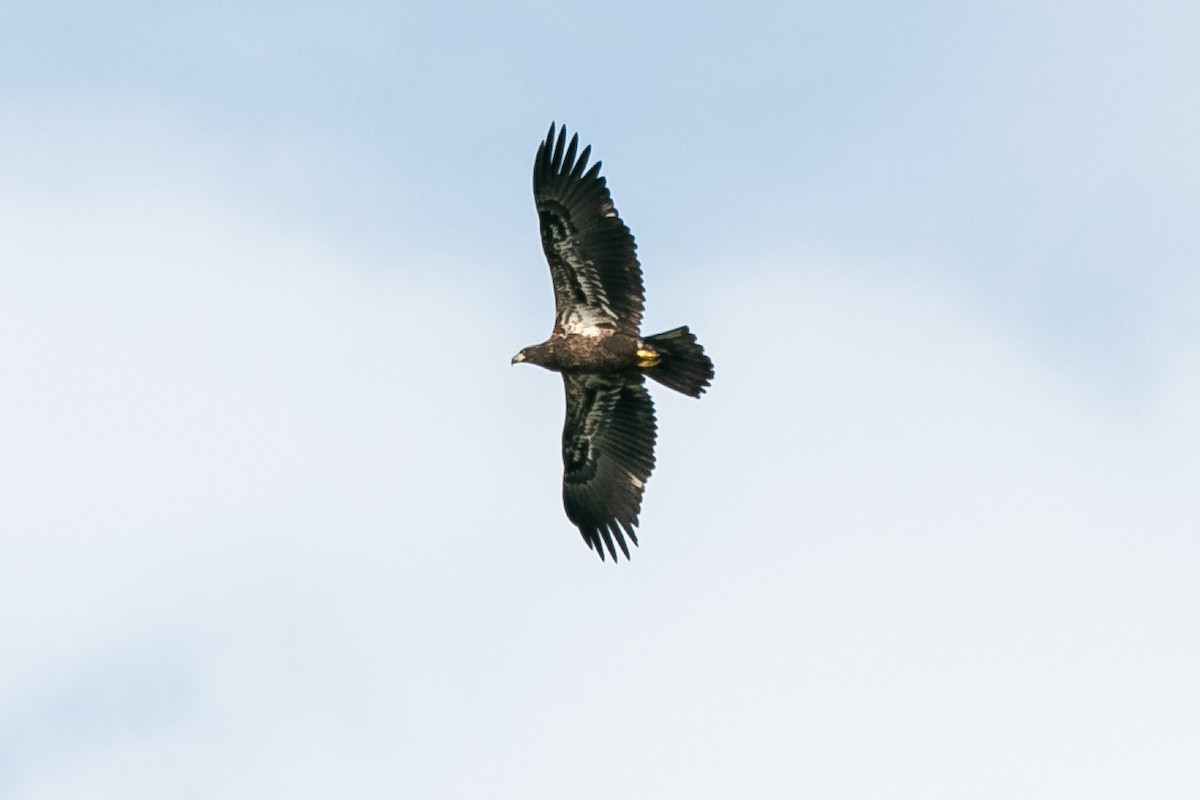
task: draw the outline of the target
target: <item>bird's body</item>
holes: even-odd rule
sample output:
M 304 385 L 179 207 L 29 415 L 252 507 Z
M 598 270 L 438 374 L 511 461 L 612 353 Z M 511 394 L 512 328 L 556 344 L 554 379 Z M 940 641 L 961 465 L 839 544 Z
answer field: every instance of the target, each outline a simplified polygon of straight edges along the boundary
M 555 371 L 601 372 L 636 367 L 636 352 L 641 339 L 616 331 L 600 331 L 593 335 L 582 333 L 555 333 L 544 343 L 532 346 L 522 351 L 526 356 L 521 360 Z
M 645 295 L 634 240 L 616 211 L 597 163 L 586 171 L 590 146 L 577 156 L 578 135 L 567 144 L 565 127 L 556 136 L 553 124 L 536 157 L 533 183 L 544 251 L 550 267 L 556 302 L 556 324 L 548 341 L 519 351 L 512 361 L 535 364 L 563 374 L 567 408 L 563 433 L 564 507 L 590 547 L 604 559 L 605 549 L 616 559 L 616 545 L 629 558 L 626 536 L 636 545 L 636 527 L 646 480 L 653 469 L 656 428 L 653 404 L 643 382 L 646 376 L 690 396 L 699 397 L 714 375 L 712 364 L 686 326 L 645 338 L 639 333 Z

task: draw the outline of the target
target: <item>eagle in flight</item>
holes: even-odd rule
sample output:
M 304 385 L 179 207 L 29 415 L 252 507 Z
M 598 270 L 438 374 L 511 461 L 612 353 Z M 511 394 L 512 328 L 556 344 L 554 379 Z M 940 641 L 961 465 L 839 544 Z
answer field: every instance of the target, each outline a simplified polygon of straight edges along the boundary
M 566 415 L 562 438 L 564 470 L 563 497 L 567 516 L 579 529 L 586 543 L 604 559 L 606 550 L 616 561 L 618 548 L 629 559 L 627 539 L 637 544 L 636 531 L 644 488 L 655 464 L 656 423 L 653 404 L 645 385 L 645 376 L 684 394 L 699 398 L 714 376 L 713 364 L 687 326 L 643 338 L 640 328 L 644 304 L 644 288 L 634 238 L 617 213 L 598 162 L 588 168 L 591 146 L 578 150 L 578 133 L 567 142 L 567 132 L 552 125 L 538 149 L 533 170 L 533 188 L 543 249 L 550 268 L 556 304 L 555 326 L 547 342 L 523 348 L 511 362 L 534 364 L 562 374 L 566 393 Z

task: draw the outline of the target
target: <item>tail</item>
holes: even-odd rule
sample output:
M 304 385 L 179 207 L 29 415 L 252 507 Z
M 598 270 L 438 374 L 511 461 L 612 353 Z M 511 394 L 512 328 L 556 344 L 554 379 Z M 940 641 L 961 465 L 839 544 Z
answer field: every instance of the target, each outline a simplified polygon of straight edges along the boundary
M 686 325 L 672 330 L 645 338 L 646 344 L 653 349 L 645 369 L 647 375 L 663 385 L 692 397 L 700 397 L 715 375 L 713 364 Z

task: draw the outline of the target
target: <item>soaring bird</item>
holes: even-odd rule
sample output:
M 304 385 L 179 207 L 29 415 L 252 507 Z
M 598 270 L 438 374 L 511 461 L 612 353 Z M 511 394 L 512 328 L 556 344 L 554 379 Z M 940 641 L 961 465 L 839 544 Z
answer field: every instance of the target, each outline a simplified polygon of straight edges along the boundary
M 629 559 L 628 540 L 638 544 L 636 531 L 645 485 L 655 465 L 656 422 L 653 403 L 645 385 L 645 377 L 697 399 L 715 376 L 712 362 L 686 326 L 645 337 L 639 332 L 644 306 L 644 288 L 634 238 L 618 214 L 597 161 L 589 170 L 590 146 L 578 151 L 578 133 L 567 142 L 567 131 L 552 124 L 536 155 L 532 179 L 543 249 L 550 268 L 556 307 L 555 325 L 547 342 L 523 348 L 511 362 L 534 364 L 563 374 L 567 410 L 562 438 L 564 507 L 569 520 L 578 527 L 587 545 L 604 560 L 606 551 L 617 561 L 617 547 Z

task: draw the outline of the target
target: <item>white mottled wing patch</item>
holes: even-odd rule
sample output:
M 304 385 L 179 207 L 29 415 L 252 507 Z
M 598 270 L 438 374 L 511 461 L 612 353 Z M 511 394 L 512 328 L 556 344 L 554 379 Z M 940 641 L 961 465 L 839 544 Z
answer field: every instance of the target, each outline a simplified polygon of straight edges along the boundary
M 551 259 L 552 274 L 556 274 L 556 305 L 561 311 L 557 323 L 564 332 L 594 336 L 599 335 L 599 328 L 615 328 L 619 320 L 618 314 L 613 309 L 599 272 L 594 264 L 580 257 L 575 236 L 554 243 L 553 249 L 559 259 Z
M 567 314 L 558 323 L 558 328 L 565 333 L 590 337 L 598 337 L 616 327 L 612 318 L 596 311 L 590 307 L 576 307 L 569 310 Z

